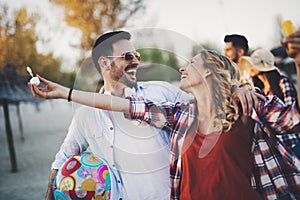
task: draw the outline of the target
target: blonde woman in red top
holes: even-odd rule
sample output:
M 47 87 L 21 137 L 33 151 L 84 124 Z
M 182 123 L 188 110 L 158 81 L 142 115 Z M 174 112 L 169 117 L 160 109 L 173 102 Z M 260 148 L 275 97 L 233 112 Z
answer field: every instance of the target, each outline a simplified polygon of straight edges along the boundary
M 235 113 L 232 92 L 237 85 L 238 72 L 234 64 L 226 57 L 211 51 L 204 50 L 192 58 L 190 63 L 185 67 L 180 69 L 181 75 L 180 88 L 194 96 L 194 100 L 188 103 L 169 102 L 163 103 L 152 102 L 140 97 L 133 97 L 129 100 L 110 96 L 74 90 L 72 90 L 41 78 L 39 79 L 47 86 L 40 89 L 34 85 L 30 85 L 34 95 L 45 98 L 59 98 L 70 99 L 78 103 L 103 109 L 118 111 L 122 112 L 134 119 L 143 120 L 152 125 L 170 130 L 171 153 L 170 170 L 172 192 L 171 199 L 206 199 L 210 200 L 227 199 L 261 199 L 257 192 L 253 190 L 250 183 L 252 153 L 251 155 L 252 132 Z M 278 123 L 292 125 L 291 117 L 282 118 L 278 117 Z M 261 113 L 270 111 L 264 109 L 265 104 L 261 102 L 257 112 Z M 289 116 L 295 114 L 287 109 L 284 116 Z

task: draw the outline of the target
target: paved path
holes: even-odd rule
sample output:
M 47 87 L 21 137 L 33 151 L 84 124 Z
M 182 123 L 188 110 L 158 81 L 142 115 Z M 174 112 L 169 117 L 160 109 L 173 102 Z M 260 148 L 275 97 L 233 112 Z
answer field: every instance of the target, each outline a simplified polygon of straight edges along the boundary
M 10 119 L 12 126 L 18 169 L 18 173 L 10 173 L 11 167 L 7 143 L 4 120 L 3 108 L 0 107 L 0 184 L 0 200 L 43 200 L 45 194 L 52 161 L 62 142 L 66 134 L 73 115 L 73 109 L 72 104 L 62 100 L 49 100 L 39 104 L 40 111 L 37 111 L 36 107 L 31 104 L 21 104 L 21 112 L 23 123 L 25 138 L 24 142 L 21 141 L 17 124 L 17 118 L 15 106 L 9 106 L 10 114 Z

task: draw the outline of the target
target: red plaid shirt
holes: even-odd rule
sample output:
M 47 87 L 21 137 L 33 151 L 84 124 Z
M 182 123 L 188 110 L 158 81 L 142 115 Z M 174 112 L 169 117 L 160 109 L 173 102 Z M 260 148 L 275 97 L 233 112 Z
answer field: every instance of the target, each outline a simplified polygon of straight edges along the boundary
M 130 111 L 130 115 L 132 119 L 141 120 L 145 121 L 152 125 L 162 128 L 169 129 L 171 133 L 170 138 L 171 157 L 170 162 L 171 193 L 171 199 L 180 199 L 180 185 L 182 173 L 181 158 L 181 154 L 183 141 L 196 116 L 196 102 L 191 102 L 186 104 L 182 103 L 169 103 L 171 102 L 161 103 L 154 102 L 141 98 L 143 97 L 130 97 L 131 104 Z M 293 104 L 290 106 L 286 106 L 279 101 L 276 97 L 266 102 L 260 102 L 258 113 L 261 115 L 253 115 L 254 118 L 263 128 L 267 120 L 270 127 L 282 132 L 288 130 L 294 129 L 296 125 L 300 123 L 300 117 L 295 108 L 297 104 Z M 254 155 L 258 154 L 262 156 L 272 154 L 272 151 L 268 151 L 268 146 L 259 146 L 254 149 Z M 299 159 L 292 158 L 297 163 L 294 163 L 296 168 L 300 170 Z M 260 120 L 259 116 L 265 117 L 264 121 Z M 256 173 L 255 175 L 261 176 L 261 173 Z M 254 166 L 258 165 L 254 162 Z M 270 163 L 271 167 L 274 163 Z M 278 164 L 276 166 L 280 165 L 280 161 Z
M 254 113 L 252 117 L 257 123 L 254 128 L 253 149 L 254 160 L 252 168 L 252 187 L 258 191 L 264 199 L 275 199 L 288 193 L 292 193 L 295 195 L 300 195 L 300 162 L 291 149 L 300 142 L 300 135 L 299 126 L 294 127 L 295 124 L 298 124 L 299 118 L 299 114 L 297 109 L 296 100 L 297 94 L 291 82 L 286 78 L 282 78 L 279 85 L 284 95 L 283 101 L 285 106 L 281 106 L 278 99 L 272 97 L 264 106 L 260 105 L 259 114 Z M 288 117 L 290 120 L 285 121 Z M 280 105 L 279 108 L 275 105 Z

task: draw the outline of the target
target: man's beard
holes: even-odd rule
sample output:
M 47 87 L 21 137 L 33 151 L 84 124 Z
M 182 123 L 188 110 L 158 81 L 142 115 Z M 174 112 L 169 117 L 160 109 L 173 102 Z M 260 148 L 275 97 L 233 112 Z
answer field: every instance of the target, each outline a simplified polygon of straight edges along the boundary
M 238 55 L 235 55 L 234 59 L 233 60 L 234 63 L 238 63 L 239 58 Z
M 119 79 L 119 82 L 131 88 L 136 86 L 136 81 L 132 81 L 127 78 L 125 74 Z
M 136 86 L 136 78 L 135 80 L 131 80 L 127 77 L 126 70 L 125 72 L 122 70 L 118 70 L 120 69 L 115 70 L 113 70 L 117 68 L 116 67 L 113 62 L 111 65 L 112 69 L 111 74 L 111 76 L 113 80 L 121 84 L 127 85 L 126 86 L 131 88 Z M 133 66 L 128 66 L 129 68 Z

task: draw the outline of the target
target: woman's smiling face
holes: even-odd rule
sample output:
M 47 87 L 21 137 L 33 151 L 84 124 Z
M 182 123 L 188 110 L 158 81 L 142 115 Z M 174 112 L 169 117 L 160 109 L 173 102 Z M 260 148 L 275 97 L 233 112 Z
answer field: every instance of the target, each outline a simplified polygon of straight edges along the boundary
M 179 69 L 179 70 L 181 74 L 181 79 L 179 87 L 186 92 L 190 93 L 191 92 L 191 88 L 195 88 L 197 86 L 201 85 L 205 80 L 206 75 L 208 68 L 204 66 L 204 62 L 202 57 L 201 54 L 198 54 L 194 57 L 193 57 L 188 65 Z

